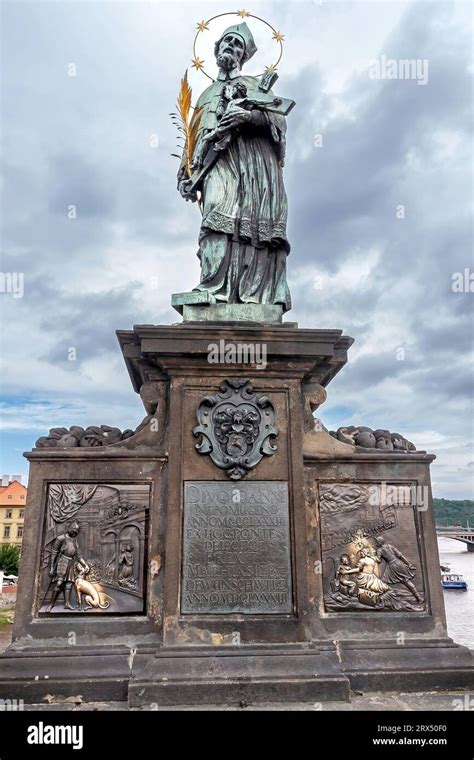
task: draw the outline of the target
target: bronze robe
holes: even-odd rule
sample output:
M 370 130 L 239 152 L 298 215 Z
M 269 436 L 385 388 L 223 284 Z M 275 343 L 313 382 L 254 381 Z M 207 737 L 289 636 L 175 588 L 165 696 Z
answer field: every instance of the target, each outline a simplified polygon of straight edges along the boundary
M 245 124 L 232 131 L 232 140 L 204 179 L 202 189 L 203 215 L 199 239 L 198 256 L 201 262 L 201 281 L 195 290 L 208 290 L 219 301 L 238 303 L 281 304 L 285 312 L 291 308 L 291 300 L 286 278 L 286 258 L 290 250 L 286 232 L 287 214 L 287 198 L 283 181 L 282 163 L 284 158 L 286 123 L 285 117 L 277 114 L 259 111 L 257 116 L 258 124 Z M 197 106 L 203 108 L 197 148 L 203 136 L 218 126 L 216 111 L 224 85 L 246 84 L 248 98 L 258 94 L 258 81 L 255 77 L 240 76 L 229 81 L 216 80 L 199 98 Z

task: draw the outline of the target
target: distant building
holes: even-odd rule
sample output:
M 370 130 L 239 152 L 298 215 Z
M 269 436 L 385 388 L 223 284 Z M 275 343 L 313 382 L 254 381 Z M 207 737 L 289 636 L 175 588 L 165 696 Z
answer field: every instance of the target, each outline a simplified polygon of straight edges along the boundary
M 0 545 L 11 544 L 21 547 L 22 544 L 24 520 L 27 496 L 27 489 L 21 482 L 21 475 L 15 475 L 11 477 L 5 474 L 2 478 L 0 489 Z

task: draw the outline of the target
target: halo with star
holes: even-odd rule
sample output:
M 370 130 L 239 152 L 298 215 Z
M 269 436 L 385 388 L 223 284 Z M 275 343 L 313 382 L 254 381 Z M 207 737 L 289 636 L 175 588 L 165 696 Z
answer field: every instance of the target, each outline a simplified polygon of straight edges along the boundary
M 205 61 L 199 57 L 197 50 L 197 46 L 200 35 L 205 33 L 210 30 L 210 23 L 216 19 L 228 16 L 239 17 L 242 19 L 252 18 L 264 24 L 269 27 L 273 34 L 272 38 L 279 46 L 279 54 L 275 62 L 266 67 L 264 72 L 255 76 L 260 77 L 264 73 L 277 71 L 278 64 L 280 63 L 283 53 L 283 45 L 284 35 L 273 27 L 270 23 L 258 16 L 244 9 L 236 11 L 224 13 L 216 15 L 206 20 L 199 21 L 196 26 L 197 29 L 193 44 L 193 50 L 192 67 L 204 74 L 211 82 L 216 80 L 206 72 L 204 66 Z

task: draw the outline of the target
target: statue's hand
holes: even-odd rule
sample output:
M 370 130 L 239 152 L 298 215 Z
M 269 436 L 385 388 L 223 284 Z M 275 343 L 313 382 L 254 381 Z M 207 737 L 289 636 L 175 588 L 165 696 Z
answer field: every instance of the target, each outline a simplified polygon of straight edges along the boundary
M 178 189 L 181 195 L 186 201 L 190 201 L 195 202 L 197 201 L 197 196 L 196 192 L 190 192 L 189 188 L 191 183 L 189 179 L 181 180 L 178 185 Z
M 250 122 L 252 118 L 251 112 L 243 109 L 238 109 L 232 110 L 225 114 L 222 118 L 219 124 L 219 129 L 230 129 L 238 127 L 243 124 Z

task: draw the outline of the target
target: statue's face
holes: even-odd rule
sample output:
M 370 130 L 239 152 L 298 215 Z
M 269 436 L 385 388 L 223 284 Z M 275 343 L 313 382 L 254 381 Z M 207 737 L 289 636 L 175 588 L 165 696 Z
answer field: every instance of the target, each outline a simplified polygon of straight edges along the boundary
M 229 33 L 224 36 L 219 45 L 217 53 L 217 62 L 219 67 L 229 71 L 236 67 L 240 68 L 245 49 L 243 40 L 240 36 L 232 33 Z

